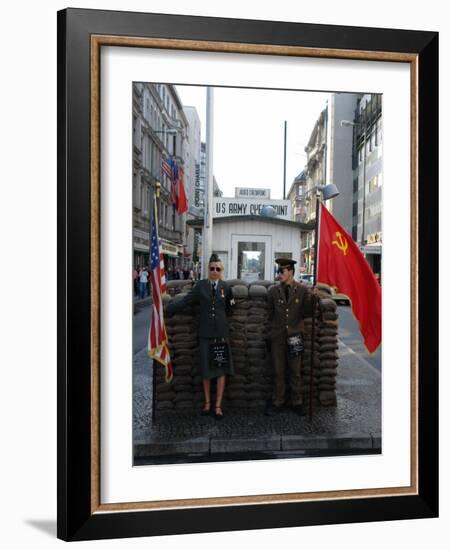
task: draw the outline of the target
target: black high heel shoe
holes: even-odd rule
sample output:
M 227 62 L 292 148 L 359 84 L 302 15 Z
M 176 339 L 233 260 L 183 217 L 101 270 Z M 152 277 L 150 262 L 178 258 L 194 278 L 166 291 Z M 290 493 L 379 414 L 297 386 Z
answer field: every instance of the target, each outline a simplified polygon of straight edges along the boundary
M 215 409 L 215 413 L 214 413 L 216 420 L 222 420 L 224 417 L 223 410 L 222 412 L 222 407 L 218 406 L 216 406 Z
M 211 403 L 212 402 L 209 401 L 205 402 L 204 406 L 201 412 L 201 415 L 204 416 L 209 416 L 211 412 Z

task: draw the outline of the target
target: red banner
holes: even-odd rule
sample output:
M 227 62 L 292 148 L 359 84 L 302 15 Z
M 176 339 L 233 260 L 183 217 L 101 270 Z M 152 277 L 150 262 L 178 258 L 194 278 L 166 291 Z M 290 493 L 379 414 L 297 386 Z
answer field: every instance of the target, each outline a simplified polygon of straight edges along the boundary
M 359 323 L 360 331 L 364 339 L 365 346 L 370 353 L 374 353 L 380 344 L 382 335 L 381 292 L 381 288 L 369 265 L 356 244 L 321 203 L 320 207 L 317 282 L 324 283 L 338 288 L 340 292 L 348 296 L 350 300 L 353 313 Z

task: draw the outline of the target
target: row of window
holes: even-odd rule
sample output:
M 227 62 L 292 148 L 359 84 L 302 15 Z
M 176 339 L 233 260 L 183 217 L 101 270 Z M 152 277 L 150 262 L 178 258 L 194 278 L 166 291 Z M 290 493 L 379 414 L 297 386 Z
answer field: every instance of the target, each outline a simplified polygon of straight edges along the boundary
M 382 174 L 380 173 L 371 178 L 366 184 L 366 198 L 370 194 L 374 192 L 382 186 Z M 362 196 L 362 188 L 358 190 L 358 179 L 356 178 L 353 183 L 353 203 L 357 202 Z
M 365 207 L 365 220 L 367 221 L 377 217 L 381 216 L 382 210 L 382 206 L 381 202 L 379 202 L 373 205 Z
M 365 140 L 365 148 L 366 160 L 370 153 L 371 153 L 382 144 L 382 121 L 381 116 L 377 121 L 369 130 Z M 361 144 L 358 150 L 358 161 L 360 165 L 364 160 L 364 144 Z
M 150 213 L 152 205 L 150 205 L 150 194 L 148 185 L 140 183 L 136 179 L 133 183 L 133 206 L 141 211 L 142 218 L 150 219 Z M 172 230 L 180 230 L 180 223 L 176 223 L 179 218 L 176 214 L 174 206 L 164 202 L 159 198 L 157 202 L 158 204 L 159 223 L 161 227 Z
M 143 157 L 143 167 L 156 179 L 161 180 L 161 174 L 162 158 L 161 151 L 155 145 L 148 135 L 143 135 L 142 141 L 143 141 L 142 147 Z
M 379 218 L 382 214 L 382 206 L 381 201 L 373 205 L 366 206 L 365 211 L 365 223 L 375 218 Z M 362 223 L 362 218 L 361 213 L 356 214 L 357 208 L 357 204 L 353 202 L 353 212 L 352 221 L 354 226 Z

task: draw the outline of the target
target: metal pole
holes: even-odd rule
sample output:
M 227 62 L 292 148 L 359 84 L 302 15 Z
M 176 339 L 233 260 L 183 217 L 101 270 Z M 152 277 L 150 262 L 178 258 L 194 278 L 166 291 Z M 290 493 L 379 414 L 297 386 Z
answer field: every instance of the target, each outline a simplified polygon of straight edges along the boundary
M 316 297 L 314 294 L 312 297 L 312 317 L 311 340 L 311 349 L 310 372 L 310 385 L 309 392 L 310 396 L 309 409 L 309 422 L 312 422 L 313 412 L 313 394 L 314 376 L 313 378 L 314 370 L 314 364 L 315 342 L 315 325 L 316 303 Z
M 310 396 L 309 411 L 309 421 L 312 422 L 313 410 L 313 381 L 314 363 L 315 341 L 315 326 L 316 304 L 316 296 L 312 295 L 312 316 L 311 339 L 310 377 L 310 385 L 309 392 Z M 317 280 L 318 251 L 319 235 L 319 219 L 320 197 L 320 191 L 316 191 L 316 205 L 315 228 L 314 262 L 313 286 L 315 287 Z
M 366 137 L 367 125 L 366 118 L 364 118 L 363 141 L 364 152 L 363 161 L 363 190 L 362 213 L 362 219 L 361 242 L 361 246 L 364 247 L 365 243 L 365 205 L 366 183 Z
M 315 218 L 314 241 L 315 239 L 314 246 L 314 259 L 313 282 L 313 286 L 316 286 L 317 276 L 318 250 L 318 244 L 319 222 L 319 218 L 320 196 L 320 191 L 316 191 L 316 209 Z
M 204 223 L 202 239 L 202 277 L 207 278 L 207 266 L 208 260 L 212 252 L 212 225 L 213 191 L 213 143 L 214 121 L 214 89 L 207 86 L 206 132 L 206 187 L 204 195 L 205 204 L 204 209 Z
M 286 168 L 287 148 L 287 121 L 285 121 L 284 124 L 284 165 L 283 186 L 283 200 L 287 199 L 286 198 Z

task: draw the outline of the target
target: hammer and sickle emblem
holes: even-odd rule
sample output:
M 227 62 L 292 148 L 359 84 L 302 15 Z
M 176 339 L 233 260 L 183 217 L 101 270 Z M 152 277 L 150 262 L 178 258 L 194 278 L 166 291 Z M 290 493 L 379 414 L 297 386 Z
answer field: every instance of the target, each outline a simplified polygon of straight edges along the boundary
M 348 246 L 348 241 L 342 235 L 340 232 L 336 232 L 336 236 L 337 240 L 333 241 L 332 240 L 332 244 L 337 246 L 339 250 L 341 250 L 346 256 L 347 252 Z

